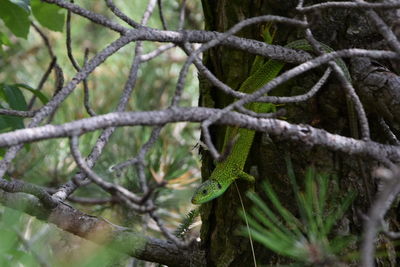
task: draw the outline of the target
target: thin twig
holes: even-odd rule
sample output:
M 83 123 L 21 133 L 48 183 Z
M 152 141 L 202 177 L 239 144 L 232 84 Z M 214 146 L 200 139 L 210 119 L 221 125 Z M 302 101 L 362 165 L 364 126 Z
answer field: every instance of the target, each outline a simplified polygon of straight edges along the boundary
M 0 115 L 6 115 L 22 117 L 33 117 L 38 111 L 39 110 L 25 111 L 16 110 L 6 109 L 0 108 Z
M 80 67 L 79 65 L 76 61 L 72 53 L 71 40 L 71 11 L 69 10 L 67 11 L 66 26 L 66 43 L 67 53 L 68 57 L 76 71 L 80 71 Z M 71 4 L 75 2 L 72 0 L 70 0 Z
M 165 44 L 167 45 L 163 45 L 152 51 L 146 54 L 141 55 L 140 59 L 142 63 L 150 60 L 160 55 L 166 51 L 167 51 L 170 49 L 175 47 L 177 45 L 173 44 Z
M 160 21 L 161 19 L 162 26 L 164 30 L 168 30 L 168 26 L 164 16 L 162 4 L 161 0 L 157 0 L 158 9 L 159 13 Z
M 393 145 L 400 146 L 400 142 L 397 138 L 396 136 L 391 130 L 389 126 L 382 117 L 378 117 L 378 121 L 380 125 L 383 128 L 381 128 L 385 134 L 386 136 L 390 141 Z
M 71 63 L 75 69 L 78 73 L 81 69 L 81 68 L 75 59 L 72 52 L 71 41 L 71 12 L 69 9 L 67 13 L 66 26 L 66 41 L 67 53 L 69 60 L 70 58 Z M 89 104 L 89 92 L 87 79 L 83 79 L 84 99 L 84 105 L 87 112 L 90 116 L 95 116 L 96 114 Z M 84 61 L 83 65 L 87 63 L 88 55 L 89 50 L 86 47 L 84 55 Z M 71 3 L 73 3 L 73 0 L 71 0 Z
M 40 91 L 43 87 L 44 83 L 47 81 L 50 74 L 56 63 L 56 58 L 52 58 L 52 59 L 48 67 L 40 80 L 36 90 Z M 28 110 L 31 110 L 33 107 L 35 103 L 36 97 L 36 95 L 33 95 L 29 102 L 28 106 Z
M 87 79 L 85 79 L 83 80 L 84 98 L 84 105 L 87 112 L 90 116 L 95 116 L 97 115 L 95 111 L 91 108 L 89 98 L 90 95 L 89 92 L 88 82 Z M 87 48 L 85 49 L 84 58 L 84 64 L 86 64 L 88 59 L 89 49 Z
M 119 9 L 116 7 L 112 0 L 106 0 L 106 4 L 109 9 L 118 17 L 127 23 L 134 28 L 138 28 L 143 26 L 136 22 L 125 14 Z
M 182 30 L 184 28 L 185 18 L 186 1 L 187 0 L 183 0 L 181 4 L 181 8 L 179 14 L 179 19 L 178 30 Z
M 55 60 L 53 68 L 54 68 L 56 77 L 55 88 L 54 94 L 55 94 L 60 91 L 64 84 L 64 76 L 62 68 L 61 68 L 57 62 L 57 58 L 54 53 L 49 40 L 47 36 L 44 33 L 36 24 L 32 22 L 31 24 L 32 26 L 40 36 L 42 39 L 45 45 L 52 60 Z
M 305 7 L 297 7 L 297 10 L 301 12 L 310 12 L 316 10 L 320 10 L 330 8 L 344 8 L 348 9 L 352 8 L 361 9 L 367 8 L 378 9 L 391 9 L 400 8 L 400 3 L 391 2 L 373 3 L 369 3 L 365 2 L 361 3 L 349 2 L 336 2 L 330 1 L 325 3 L 321 3 Z

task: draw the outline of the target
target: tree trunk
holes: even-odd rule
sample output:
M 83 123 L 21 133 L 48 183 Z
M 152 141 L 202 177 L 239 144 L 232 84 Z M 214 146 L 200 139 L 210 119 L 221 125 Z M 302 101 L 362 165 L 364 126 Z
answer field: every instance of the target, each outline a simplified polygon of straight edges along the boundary
M 337 227 L 343 232 L 361 237 L 363 220 L 360 215 L 367 212 L 376 189 L 370 173 L 375 163 L 368 160 L 356 158 L 340 153 L 317 147 L 306 147 L 301 144 L 281 140 L 257 133 L 252 149 L 246 164 L 246 170 L 256 176 L 255 192 L 260 193 L 262 180 L 268 179 L 284 205 L 294 213 L 298 214 L 292 189 L 288 179 L 284 157 L 288 154 L 292 160 L 298 183 L 301 184 L 307 167 L 312 166 L 319 172 L 326 173 L 337 177 L 337 183 L 343 196 L 350 191 L 357 191 L 357 197 L 352 206 Z M 245 224 L 238 214 L 241 206 L 236 188 L 234 184 L 223 195 L 210 203 L 202 206 L 202 219 L 203 223 L 201 231 L 202 244 L 206 249 L 208 266 L 248 266 L 252 261 L 251 247 L 248 238 L 237 234 L 239 228 Z M 301 123 L 324 129 L 337 134 L 359 138 L 358 133 L 350 131 L 349 113 L 344 92 L 340 85 L 333 75 L 319 93 L 308 101 L 284 106 L 287 112 L 285 117 L 292 123 Z M 317 40 L 329 45 L 336 50 L 355 46 L 362 47 L 380 40 L 361 12 L 342 9 L 327 9 L 313 16 L 313 32 Z M 297 1 L 263 0 L 202 0 L 206 23 L 206 30 L 225 31 L 243 19 L 267 14 L 294 16 Z M 236 90 L 248 75 L 255 56 L 236 50 L 220 46 L 208 51 L 204 56 L 204 63 L 220 79 Z M 315 70 L 272 91 L 273 95 L 296 95 L 308 91 L 322 75 L 325 68 Z M 200 105 L 211 107 L 222 107 L 234 100 L 201 79 L 201 92 Z M 268 265 L 290 263 L 288 259 L 275 254 L 259 244 L 255 242 L 255 253 L 258 264 Z M 274 44 L 282 45 L 304 37 L 303 33 L 296 28 L 278 24 Z M 261 40 L 261 25 L 253 25 L 238 32 L 238 36 Z M 204 180 L 208 178 L 214 166 L 213 161 L 207 152 L 203 150 L 203 163 L 202 172 Z M 221 149 L 225 129 L 214 126 L 211 130 L 217 148 Z M 245 197 L 245 192 L 250 186 L 245 182 L 237 182 L 246 210 L 252 205 Z M 382 133 L 376 122 L 370 121 L 373 138 L 381 140 Z M 356 242 L 350 250 L 358 249 Z

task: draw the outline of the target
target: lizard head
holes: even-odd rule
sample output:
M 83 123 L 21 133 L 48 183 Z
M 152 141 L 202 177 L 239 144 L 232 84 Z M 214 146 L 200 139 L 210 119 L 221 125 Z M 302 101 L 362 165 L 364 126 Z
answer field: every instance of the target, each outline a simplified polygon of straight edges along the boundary
M 226 185 L 225 185 L 213 179 L 209 179 L 200 185 L 200 186 L 195 192 L 192 198 L 191 202 L 194 204 L 202 204 L 212 200 L 213 199 L 218 197 L 224 193 L 230 184 Z

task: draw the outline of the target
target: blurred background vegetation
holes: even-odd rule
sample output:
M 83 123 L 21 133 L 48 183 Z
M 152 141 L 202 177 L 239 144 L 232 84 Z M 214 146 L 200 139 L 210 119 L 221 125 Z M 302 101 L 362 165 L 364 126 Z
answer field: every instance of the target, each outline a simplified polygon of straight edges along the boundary
M 0 244 L 0 266 L 15 266 L 19 264 L 26 266 L 104 266 L 111 262 L 115 265 L 116 259 L 123 265 L 129 263 L 143 265 L 114 252 L 106 251 L 91 243 L 59 230 L 54 226 L 44 224 L 33 218 L 6 208 L 0 208 L 0 230 L 2 237 Z M 200 177 L 199 168 L 200 162 L 196 146 L 199 135 L 198 126 L 184 123 L 165 126 L 160 137 L 146 157 L 146 175 L 154 184 L 161 179 L 168 180 L 167 186 L 158 190 L 158 212 L 171 229 L 175 228 L 190 209 L 190 196 Z M 58 139 L 35 143 L 20 152 L 9 172 L 9 176 L 50 188 L 55 188 L 71 179 L 78 170 L 70 153 L 67 139 Z M 3 51 L 0 55 L 0 83 L 10 84 L 21 83 L 36 88 L 51 59 L 40 35 L 31 26 L 27 39 L 14 37 L 0 19 L 0 31 L 9 37 L 10 45 L 1 47 Z M 136 86 L 128 107 L 128 111 L 160 109 L 166 108 L 170 103 L 180 69 L 186 57 L 179 49 L 174 48 L 154 59 L 141 65 Z M 91 107 L 98 114 L 110 113 L 115 109 L 127 78 L 134 54 L 134 44 L 130 44 L 113 55 L 90 75 L 88 81 Z M 106 179 L 121 184 L 134 191 L 138 189 L 138 181 L 134 167 L 128 167 L 117 173 L 110 171 L 110 167 L 133 157 L 148 139 L 152 129 L 147 127 L 125 127 L 116 130 L 95 168 L 96 172 Z M 72 43 L 73 53 L 79 64 L 83 65 L 84 49 L 89 48 L 89 58 L 120 36 L 118 34 L 78 16 L 72 15 Z M 138 215 L 111 203 L 104 205 L 84 205 L 73 203 L 77 208 L 90 214 L 103 217 L 114 223 L 139 229 L 144 233 L 154 236 L 160 236 L 158 229 L 148 216 Z M 70 81 L 76 72 L 67 56 L 65 32 L 50 31 L 43 27 L 31 15 L 31 19 L 46 34 L 57 57 L 57 62 L 63 69 L 66 82 Z M 56 112 L 52 123 L 60 124 L 89 116 L 83 106 L 83 89 L 81 84 Z M 189 29 L 202 29 L 203 25 L 200 1 L 187 1 L 185 27 Z M 135 20 L 140 21 L 148 1 L 129 1 L 115 0 L 114 3 L 126 14 Z M 181 0 L 163 0 L 163 12 L 170 30 L 177 30 Z M 198 84 L 196 71 L 192 67 L 183 97 L 183 105 L 196 106 L 198 99 Z M 107 9 L 104 1 L 77 1 L 79 5 L 124 24 Z M 80 148 L 83 155 L 87 155 L 95 143 L 100 132 L 94 132 L 81 137 Z M 88 198 L 109 196 L 95 186 L 89 185 L 78 190 L 74 195 Z M 55 78 L 53 74 L 44 85 L 43 92 L 49 99 L 54 94 Z M 149 27 L 162 28 L 157 7 L 148 23 Z M 163 44 L 144 42 L 144 54 Z M 24 91 L 25 98 L 28 102 L 32 94 Z M 34 109 L 43 104 L 37 100 Z M 25 126 L 30 120 L 24 119 Z

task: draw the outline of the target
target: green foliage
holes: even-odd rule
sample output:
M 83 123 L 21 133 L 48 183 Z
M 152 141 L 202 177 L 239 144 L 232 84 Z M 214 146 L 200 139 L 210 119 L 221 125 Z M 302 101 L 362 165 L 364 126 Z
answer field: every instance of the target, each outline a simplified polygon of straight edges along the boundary
M 27 109 L 27 105 L 24 94 L 22 93 L 21 89 L 27 90 L 40 99 L 43 104 L 45 104 L 48 102 L 48 98 L 41 92 L 27 85 L 23 84 L 6 84 L 0 83 L 0 108 L 7 108 L 15 110 L 26 111 Z M 23 118 L 14 116 L 2 115 L 0 118 L 0 132 L 2 132 L 17 129 L 24 128 Z
M 26 39 L 28 35 L 31 24 L 31 20 L 29 17 L 32 10 L 32 14 L 42 26 L 54 31 L 62 31 L 64 26 L 65 16 L 65 10 L 53 4 L 49 4 L 38 0 L 0 0 L 0 18 L 11 32 L 16 36 Z M 7 42 L 8 38 L 4 33 L 0 33 L 0 49 L 2 44 L 6 45 L 10 45 L 9 41 Z
M 23 89 L 30 92 L 41 100 L 44 105 L 48 102 L 48 98 L 44 94 L 37 90 L 27 85 L 23 84 L 4 84 L 0 83 L 0 108 L 9 108 L 15 110 L 27 111 L 27 105 L 24 94 L 22 93 L 21 89 Z M 15 116 L 0 115 L 0 132 L 6 132 L 12 130 L 24 128 L 23 118 Z M 0 155 L 4 155 L 5 151 L 5 148 L 0 148 Z M 26 149 L 30 146 L 26 145 Z
M 11 0 L 9 1 L 17 5 L 22 8 L 27 12 L 29 13 L 30 11 L 29 7 L 30 3 L 30 0 Z
M 19 37 L 26 39 L 29 32 L 30 23 L 29 16 L 29 10 L 23 8 L 22 2 L 18 4 L 13 3 L 8 0 L 0 0 L 0 17 L 13 34 Z
M 71 234 L 66 234 L 56 229 L 18 211 L 8 208 L 0 207 L 0 231 L 1 235 L 0 250 L 0 266 L 4 267 L 25 266 L 57 266 L 61 267 L 66 266 L 86 267 L 91 266 L 115 266 L 118 263 L 127 263 L 127 256 L 119 253 L 117 249 L 113 249 L 111 245 L 103 247 L 77 237 Z
M 25 100 L 24 96 L 19 88 L 15 85 L 1 84 L 1 94 L 3 99 L 7 102 L 11 109 L 20 110 L 27 110 L 27 104 Z
M 23 111 L 27 110 L 27 104 L 24 96 L 19 88 L 20 85 L 16 85 L 4 84 L 0 83 L 0 108 L 4 108 L 4 107 Z M 17 129 L 24 128 L 23 118 L 14 116 L 0 115 L 0 132 L 5 132 Z M 0 155 L 3 156 L 5 152 L 5 148 L 0 148 Z M 28 148 L 28 146 L 25 147 Z
M 189 232 L 190 228 L 190 227 L 194 222 L 196 218 L 199 214 L 199 208 L 197 208 L 190 211 L 189 212 L 178 227 L 175 231 L 174 234 L 175 236 L 183 239 L 185 235 Z
M 42 103 L 42 104 L 46 104 L 49 100 L 42 92 L 29 86 L 30 85 L 22 84 L 14 84 L 14 86 L 20 89 L 22 89 L 26 90 L 30 92 L 39 99 Z
M 354 238 L 349 236 L 333 236 L 332 231 L 333 228 L 355 198 L 355 193 L 349 193 L 342 199 L 337 199 L 340 195 L 338 186 L 331 182 L 333 179 L 327 175 L 318 173 L 312 168 L 308 168 L 304 182 L 304 191 L 301 191 L 297 183 L 290 160 L 287 160 L 288 173 L 294 192 L 300 216 L 299 219 L 282 204 L 277 195 L 268 182 L 263 183 L 263 189 L 274 209 L 271 209 L 268 204 L 253 192 L 249 192 L 248 196 L 252 201 L 254 205 L 251 209 L 247 217 L 250 228 L 251 236 L 257 241 L 278 254 L 291 258 L 303 264 L 320 264 L 326 262 L 336 261 L 337 257 L 349 243 Z M 242 234 L 247 236 L 247 228 L 242 228 Z
M 37 256 L 32 246 L 34 242 L 30 243 L 24 236 L 23 230 L 23 226 L 28 220 L 27 216 L 23 216 L 20 212 L 11 209 L 5 208 L 0 210 L 0 230 L 1 234 L 0 251 L 0 266 L 36 266 L 40 265 L 40 260 Z
M 39 22 L 43 26 L 51 30 L 56 31 L 62 32 L 63 30 L 65 18 L 65 11 L 59 7 L 53 4 L 49 4 L 38 0 L 31 0 L 31 6 L 32 12 L 34 16 Z
M 3 55 L 4 53 L 2 45 L 9 46 L 11 46 L 11 42 L 7 36 L 7 35 L 2 32 L 0 32 L 0 55 Z
M 129 256 L 125 254 L 117 253 L 118 249 L 113 247 L 109 245 L 110 246 L 97 247 L 97 249 L 88 255 L 85 255 L 85 257 L 75 261 L 73 265 L 76 267 L 87 267 L 110 266 L 128 266 L 128 262 Z M 66 266 L 64 267 L 72 266 L 63 261 L 59 266 Z
M 2 108 L 6 108 L 8 107 L 15 110 L 20 110 L 24 111 L 27 110 L 27 104 L 24 96 L 21 91 L 17 86 L 8 84 L 0 84 L 0 100 L 1 98 L 0 107 Z M 4 116 L 0 116 L 0 132 L 8 131 L 15 129 L 24 128 L 23 119 L 19 117 L 12 116 L 8 116 L 2 115 Z

